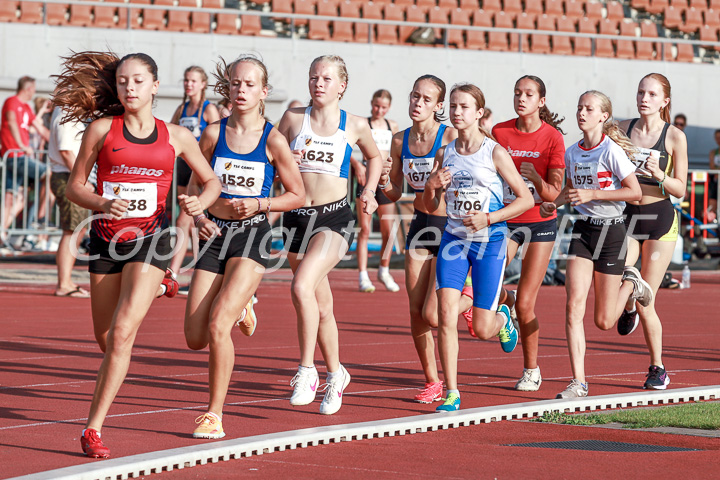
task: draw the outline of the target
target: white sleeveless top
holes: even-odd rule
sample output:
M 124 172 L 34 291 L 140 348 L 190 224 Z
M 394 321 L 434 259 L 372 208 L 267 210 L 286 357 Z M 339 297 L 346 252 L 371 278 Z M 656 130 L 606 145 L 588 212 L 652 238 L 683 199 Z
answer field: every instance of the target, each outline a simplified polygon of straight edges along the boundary
M 503 182 L 496 169 L 492 157 L 494 148 L 498 143 L 486 137 L 478 151 L 470 155 L 460 155 L 456 149 L 456 139 L 448 144 L 445 149 L 442 168 L 449 167 L 452 178 L 445 195 L 448 220 L 446 226 L 446 231 L 459 238 L 475 242 L 484 242 L 494 238 L 502 239 L 506 232 L 506 222 L 493 223 L 490 227 L 471 234 L 462 222 L 471 210 L 488 213 L 499 210 L 504 207 L 503 200 Z
M 352 148 L 348 143 L 345 132 L 347 115 L 345 111 L 341 110 L 340 123 L 338 129 L 332 136 L 326 137 L 319 136 L 312 131 L 310 120 L 311 107 L 307 107 L 304 114 L 303 123 L 300 131 L 290 145 L 291 150 L 305 150 L 305 154 L 299 166 L 300 173 L 314 173 L 325 174 L 343 178 L 348 178 Z
M 370 126 L 373 139 L 376 144 L 377 148 L 382 152 L 390 152 L 393 134 L 388 120 L 384 118 L 387 128 L 383 129 L 384 128 L 377 129 L 372 127 L 371 119 L 368 117 L 368 123 Z

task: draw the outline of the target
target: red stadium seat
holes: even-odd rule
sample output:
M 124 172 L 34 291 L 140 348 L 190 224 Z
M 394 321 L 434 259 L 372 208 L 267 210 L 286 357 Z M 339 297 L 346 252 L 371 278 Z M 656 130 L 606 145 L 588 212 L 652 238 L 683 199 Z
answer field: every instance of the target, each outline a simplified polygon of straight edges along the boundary
M 522 39 L 522 52 L 530 52 L 530 45 L 529 40 L 530 34 L 522 34 L 521 36 L 517 34 L 510 34 L 510 47 L 511 51 L 517 51 L 519 48 L 520 36 Z M 536 18 L 535 15 L 531 15 L 524 13 L 522 13 L 517 17 L 516 28 L 528 30 L 535 30 L 535 22 Z
M 574 45 L 574 55 L 590 56 L 592 53 L 592 42 L 590 38 L 582 37 L 576 37 Z M 578 21 L 578 32 L 580 33 L 597 34 L 597 24 L 588 18 L 583 18 Z
M 585 18 L 584 9 L 584 2 L 581 0 L 565 0 L 565 12 L 566 16 L 576 21 L 580 20 L 581 18 Z M 596 20 L 595 24 L 598 22 Z
M 606 8 L 607 14 L 606 18 L 612 20 L 622 21 L 625 17 L 624 11 L 623 7 L 621 3 L 617 1 L 611 1 L 607 3 Z
M 172 31 L 188 32 L 191 29 L 190 24 L 190 18 L 191 12 L 187 11 L 178 11 L 168 10 L 168 17 L 167 30 Z M 197 2 L 194 0 L 178 0 L 177 6 L 182 7 L 197 7 Z
M 550 36 L 546 34 L 532 34 L 530 40 L 531 49 L 529 50 L 533 53 L 541 53 L 546 54 L 550 53 Z M 537 30 L 546 31 L 556 31 L 555 21 L 555 17 L 550 17 L 546 15 L 543 15 L 537 18 Z
M 620 22 L 608 19 L 606 19 L 599 22 L 599 33 L 605 35 L 617 35 L 619 28 L 619 23 Z
M 466 11 L 471 15 L 475 10 L 479 9 L 480 4 L 478 0 L 460 0 L 459 3 L 459 8 L 460 8 Z
M 66 16 L 69 6 L 68 4 L 45 4 L 45 22 L 49 25 L 67 25 L 67 20 Z
M 414 5 L 407 8 L 406 13 L 406 22 L 426 23 L 427 21 L 425 9 Z M 419 27 L 413 26 L 400 26 L 399 31 L 399 37 L 401 42 L 405 43 L 409 43 L 409 36 Z
M 239 35 L 254 36 L 259 35 L 261 31 L 261 17 L 253 15 L 241 15 L 240 22 Z
M 503 10 L 501 5 L 500 0 L 482 0 L 482 9 L 489 14 L 492 14 Z
M 602 9 L 602 5 L 600 2 L 592 1 L 588 1 L 585 5 L 585 15 L 588 19 L 599 21 L 603 19 Z
M 544 13 L 542 1 L 540 0 L 525 0 L 524 8 L 524 12 L 528 14 L 533 14 L 537 16 L 541 15 Z
M 718 27 L 711 27 L 705 24 L 700 30 L 699 36 L 701 41 L 712 42 L 718 42 Z M 718 48 L 710 45 L 705 45 L 704 48 L 709 49 L 713 50 Z
M 338 42 L 354 42 L 353 26 L 352 22 L 336 21 L 332 25 L 331 40 Z
M 720 0 L 709 0 L 708 5 L 709 9 L 716 10 L 714 11 L 719 11 L 720 9 Z
M 416 6 L 426 11 L 431 8 L 437 5 L 435 0 L 416 0 L 415 3 Z
M 407 7 L 411 5 L 414 5 L 414 1 L 412 0 L 397 0 L 393 3 L 397 6 Z
M 308 29 L 307 38 L 311 40 L 329 40 L 331 36 L 330 31 L 330 22 L 326 20 L 314 19 L 310 19 Z M 243 25 L 241 23 L 241 34 L 243 34 L 242 29 Z
M 278 21 L 284 22 L 288 22 L 291 20 L 289 18 L 281 16 L 280 14 L 293 14 L 292 1 L 290 0 L 272 0 L 272 12 L 278 14 L 279 16 L 273 18 L 273 20 Z
M 720 12 L 712 10 L 707 10 L 703 12 L 704 24 L 712 27 L 720 28 Z
M 682 32 L 690 34 L 695 33 L 704 25 L 701 11 L 694 8 L 689 8 L 685 10 L 685 20 L 681 26 L 679 27 Z
M 508 40 L 508 34 L 504 32 L 488 32 L 488 50 L 499 51 L 509 51 Z M 506 13 L 502 11 L 494 14 L 493 18 L 494 20 L 494 28 L 513 28 L 512 17 Z
M 14 22 L 18 20 L 18 12 L 19 2 L 14 0 L 8 0 L 0 2 L 0 22 Z
M 630 4 L 631 8 L 638 10 L 642 10 L 647 11 L 649 7 L 650 3 L 650 0 L 631 0 Z
M 636 41 L 636 58 L 642 60 L 659 60 L 660 58 L 659 51 L 655 42 L 650 42 Z M 640 36 L 644 38 L 658 38 L 657 25 L 653 22 L 649 21 L 645 21 L 640 24 L 641 35 Z
M 399 43 L 398 36 L 398 25 L 383 25 L 379 24 L 376 26 L 377 32 L 376 40 L 378 43 L 395 45 Z M 403 15 L 404 11 L 403 7 L 399 7 L 392 3 L 388 3 L 383 6 L 384 15 L 384 19 L 390 21 L 396 21 L 400 22 L 404 20 Z
M 487 32 L 477 31 L 466 31 L 466 48 L 471 49 L 481 49 L 483 50 L 487 48 Z M 482 10 L 479 9 L 474 11 L 472 17 L 472 25 L 480 27 L 492 27 L 491 15 Z
M 704 10 L 708 8 L 708 4 L 707 0 L 690 0 L 689 5 L 691 8 L 695 8 L 699 10 Z
M 693 62 L 694 58 L 694 53 L 692 44 L 677 44 L 677 52 L 675 58 L 676 61 L 681 62 Z
M 450 13 L 450 24 L 460 26 L 460 25 L 469 26 L 470 24 L 470 16 L 468 12 L 460 8 L 455 8 Z M 463 35 L 465 31 L 457 29 L 447 30 L 447 44 L 453 46 L 460 48 L 465 48 L 465 41 Z
M 616 44 L 617 49 L 616 54 L 617 58 L 632 59 L 636 59 L 636 49 L 633 40 L 618 40 Z M 638 24 L 629 20 L 629 22 L 620 22 L 620 35 L 631 37 L 635 37 L 638 29 Z
M 507 14 L 514 16 L 519 14 L 522 12 L 522 8 L 520 0 L 503 0 L 503 11 Z
M 220 13 L 216 15 L 216 25 L 215 34 L 234 35 L 238 33 L 238 28 L 237 24 L 238 20 L 238 13 Z
M 662 13 L 668 5 L 668 0 L 650 0 L 648 8 L 646 10 L 650 13 L 656 15 Z
M 552 53 L 559 55 L 571 55 L 573 52 L 570 37 L 564 36 L 552 36 Z M 562 32 L 569 32 L 574 33 L 576 30 L 575 21 L 567 17 L 564 16 L 557 19 L 557 31 Z
M 429 23 L 438 24 L 448 24 L 449 20 L 449 11 L 445 8 L 438 7 L 434 7 L 428 11 Z M 443 33 L 442 29 L 435 28 L 435 39 L 443 39 Z
M 293 0 L 294 14 L 315 15 L 315 0 Z M 304 18 L 295 18 L 294 22 L 296 26 L 308 25 L 310 19 Z
M 142 9 L 142 29 L 151 30 L 165 30 L 165 17 L 168 11 L 160 9 Z M 155 0 L 154 5 L 172 6 L 173 4 L 172 0 Z
M 613 41 L 608 39 L 596 39 L 596 48 L 595 55 L 601 57 L 614 57 L 615 55 L 613 47 Z M 618 21 L 606 19 L 599 22 L 599 33 L 605 35 L 618 35 Z
M 445 9 L 449 11 L 453 9 L 458 8 L 458 1 L 456 0 L 438 0 L 437 5 L 439 7 Z
M 70 6 L 70 14 L 68 24 L 74 26 L 80 26 L 87 27 L 92 24 L 91 14 L 92 16 L 92 7 L 88 5 L 72 4 Z
M 115 21 L 115 14 L 116 8 L 107 6 L 94 6 L 94 16 L 92 25 L 97 28 L 111 28 L 116 27 L 119 25 Z M 121 27 L 126 27 L 126 23 L 119 26 Z
M 545 13 L 549 16 L 553 16 L 560 17 L 564 16 L 564 12 L 563 7 L 562 0 L 545 0 Z
M 688 0 L 669 0 L 669 5 L 681 10 L 688 8 Z M 706 8 L 706 4 L 705 6 L 702 8 Z
M 681 16 L 681 11 L 671 6 L 665 7 L 663 25 L 667 28 L 674 29 L 679 28 L 683 22 Z
M 318 0 L 317 5 L 317 15 L 328 16 L 338 16 L 338 10 L 339 2 L 336 0 Z

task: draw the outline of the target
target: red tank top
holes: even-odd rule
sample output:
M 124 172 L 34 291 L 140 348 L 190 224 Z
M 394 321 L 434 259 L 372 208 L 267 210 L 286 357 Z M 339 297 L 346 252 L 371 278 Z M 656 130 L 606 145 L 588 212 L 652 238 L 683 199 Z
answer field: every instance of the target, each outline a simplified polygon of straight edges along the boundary
M 146 139 L 135 139 L 124 127 L 124 116 L 115 116 L 97 159 L 97 182 L 98 194 L 109 199 L 119 198 L 130 202 L 125 217 L 119 220 L 105 219 L 97 219 L 92 222 L 92 230 L 106 241 L 127 242 L 145 236 L 151 235 L 161 229 L 165 218 L 165 204 L 172 180 L 175 157 L 175 151 L 170 142 L 169 132 L 165 123 L 155 118 L 155 131 Z

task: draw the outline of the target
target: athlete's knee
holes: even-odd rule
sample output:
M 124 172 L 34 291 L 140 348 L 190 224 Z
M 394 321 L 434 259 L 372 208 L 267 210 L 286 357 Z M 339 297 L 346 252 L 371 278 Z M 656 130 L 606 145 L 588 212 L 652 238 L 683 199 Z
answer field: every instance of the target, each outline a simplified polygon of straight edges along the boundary
M 209 344 L 208 340 L 207 335 L 200 332 L 196 331 L 196 329 L 185 327 L 185 336 L 186 344 L 190 350 L 200 350 L 204 348 Z
M 534 313 L 535 302 L 523 299 L 518 299 L 515 304 L 515 308 L 517 315 L 519 323 L 528 323 L 535 319 L 535 311 Z
M 439 316 L 437 308 L 433 308 L 423 307 L 422 314 L 423 322 L 433 328 L 438 328 L 438 316 Z
M 106 340 L 106 350 L 116 352 L 131 351 L 135 336 L 137 330 L 129 325 L 123 324 L 115 326 L 108 334 Z
M 595 324 L 599 329 L 604 330 L 609 330 L 614 327 L 618 319 L 616 318 L 612 318 L 609 314 L 605 313 L 595 314 Z
M 315 294 L 314 289 L 308 286 L 306 282 L 297 281 L 297 277 L 292 281 L 291 288 L 291 296 L 293 304 L 297 306 L 309 301 L 315 299 Z

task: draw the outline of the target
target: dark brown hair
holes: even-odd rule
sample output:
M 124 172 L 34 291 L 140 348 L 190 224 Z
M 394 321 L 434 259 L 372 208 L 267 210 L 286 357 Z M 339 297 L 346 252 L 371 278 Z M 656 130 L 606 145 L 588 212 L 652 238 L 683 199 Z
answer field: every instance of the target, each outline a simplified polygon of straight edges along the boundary
M 559 125 L 565 120 L 564 117 L 560 118 L 558 114 L 550 111 L 546 104 L 540 108 L 539 113 L 540 119 L 546 123 L 547 123 L 564 135 L 565 133 Z M 527 79 L 533 81 L 538 87 L 538 92 L 541 98 L 546 98 L 546 87 L 543 81 L 539 77 L 532 75 L 525 75 L 516 80 L 515 88 L 521 80 Z
M 27 84 L 36 82 L 36 79 L 30 76 L 23 76 L 18 80 L 17 89 L 16 93 L 18 93 L 26 88 Z
M 447 119 L 445 112 L 444 104 L 446 93 L 446 86 L 444 82 L 439 78 L 430 74 L 426 74 L 416 79 L 413 85 L 413 90 L 418 83 L 422 81 L 429 81 L 437 87 L 439 91 L 437 103 L 443 103 L 442 108 L 438 111 L 434 113 L 434 119 L 438 124 Z
M 483 93 L 480 88 L 472 84 L 468 83 L 461 83 L 453 86 L 451 90 L 450 96 L 457 91 L 469 94 L 474 98 L 476 105 L 477 109 L 484 109 L 485 105 L 485 98 Z M 495 140 L 492 134 L 483 127 L 479 125 L 479 120 L 478 125 L 480 131 L 487 137 L 493 140 Z
M 261 82 L 263 87 L 267 87 L 269 92 L 272 88 L 268 81 L 268 71 L 261 59 L 253 55 L 247 54 L 239 57 L 228 65 L 221 56 L 216 65 L 216 72 L 213 74 L 217 81 L 214 91 L 230 102 L 230 81 L 232 72 L 237 65 L 244 62 L 251 63 L 260 69 L 261 73 Z M 264 116 L 265 108 L 264 100 L 260 100 L 260 114 Z
M 62 57 L 62 73 L 54 76 L 57 80 L 56 88 L 52 99 L 53 105 L 62 107 L 66 113 L 63 122 L 73 121 L 86 122 L 110 116 L 115 116 L 124 114 L 124 108 L 118 98 L 116 82 L 116 73 L 119 67 L 127 60 L 135 59 L 146 65 L 153 77 L 153 81 L 158 81 L 158 70 L 155 62 L 149 55 L 142 53 L 129 54 L 120 59 L 114 52 L 106 52 L 88 51 L 75 53 L 67 57 Z

